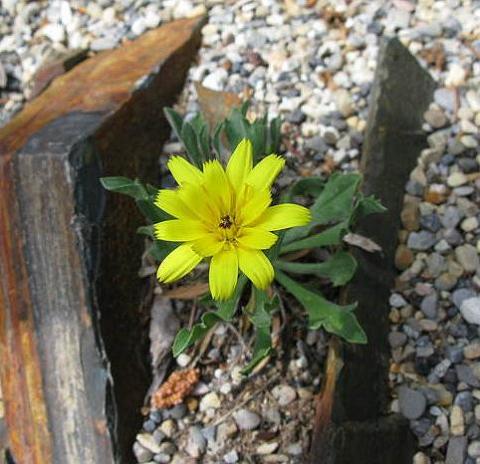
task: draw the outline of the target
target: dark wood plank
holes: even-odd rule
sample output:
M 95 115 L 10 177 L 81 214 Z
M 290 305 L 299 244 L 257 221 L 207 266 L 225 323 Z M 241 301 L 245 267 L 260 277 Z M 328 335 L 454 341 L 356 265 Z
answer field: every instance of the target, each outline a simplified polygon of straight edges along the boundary
M 390 394 L 387 382 L 390 352 L 388 343 L 389 323 L 389 297 L 396 273 L 394 262 L 405 185 L 421 151 L 426 145 L 426 136 L 422 131 L 423 115 L 433 97 L 434 84 L 431 77 L 396 38 L 384 41 L 379 54 L 377 70 L 371 97 L 366 137 L 363 152 L 361 170 L 364 176 L 363 192 L 367 195 L 375 194 L 389 210 L 386 214 L 366 218 L 359 224 L 358 233 L 371 238 L 383 248 L 381 255 L 354 250 L 359 266 L 355 279 L 345 290 L 344 299 L 348 302 L 358 301 L 356 314 L 368 337 L 368 345 L 344 345 L 342 355 L 344 366 L 337 381 L 331 423 L 327 427 L 317 424 L 317 433 L 314 437 L 312 451 L 312 463 L 325 464 L 342 464 L 354 461 L 358 464 L 411 464 L 412 442 L 407 422 L 398 416 L 386 417 Z
M 161 148 L 169 130 L 162 111 L 164 106 L 171 105 L 182 88 L 186 73 L 200 43 L 201 17 L 167 24 L 116 50 L 102 53 L 84 62 L 56 80 L 0 132 L 0 377 L 4 394 L 9 449 L 17 464 L 132 462 L 131 445 L 141 419 L 139 413 L 149 383 L 146 350 L 146 316 L 140 309 L 142 286 L 137 274 L 143 241 L 133 234 L 141 220 L 133 205 L 121 196 L 105 194 L 98 181 L 100 175 L 123 175 L 151 180 Z

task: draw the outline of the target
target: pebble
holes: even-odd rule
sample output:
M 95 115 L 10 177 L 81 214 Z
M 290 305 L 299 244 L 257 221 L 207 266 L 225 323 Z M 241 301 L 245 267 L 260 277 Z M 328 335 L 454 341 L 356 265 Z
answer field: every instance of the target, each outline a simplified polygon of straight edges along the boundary
M 409 236 L 407 245 L 410 249 L 415 250 L 424 251 L 429 249 L 435 244 L 437 240 L 434 234 L 430 232 L 424 231 L 417 232 L 412 232 Z
M 223 456 L 223 461 L 227 464 L 234 464 L 238 462 L 239 458 L 238 453 L 235 451 L 237 450 L 232 450 Z
M 466 321 L 472 324 L 480 325 L 480 297 L 469 298 L 464 300 L 461 304 L 460 310 L 463 317 Z
M 256 454 L 263 455 L 269 455 L 273 453 L 278 449 L 279 445 L 280 444 L 276 442 L 272 442 L 270 443 L 266 443 L 262 444 L 256 448 Z
M 273 388 L 272 393 L 275 398 L 280 406 L 287 406 L 295 400 L 297 395 L 295 389 L 287 385 L 278 385 Z
M 204 412 L 209 409 L 217 409 L 221 406 L 221 402 L 219 397 L 216 392 L 211 392 L 204 395 L 200 401 L 199 407 L 200 411 Z
M 193 426 L 189 428 L 187 444 L 185 450 L 190 456 L 194 458 L 198 458 L 205 453 L 206 447 L 207 445 L 207 441 L 203 435 L 200 426 Z
M 144 447 L 139 443 L 135 442 L 133 446 L 133 452 L 135 456 L 135 457 L 139 463 L 145 463 L 149 461 L 153 458 L 153 453 L 149 450 Z
M 426 408 L 427 402 L 425 396 L 421 392 L 412 389 L 405 386 L 401 386 L 399 390 L 399 403 L 400 411 L 406 418 L 411 419 L 418 419 L 422 415 Z
M 261 421 L 261 417 L 257 414 L 247 409 L 240 409 L 233 414 L 236 423 L 240 430 L 254 430 L 260 425 Z
M 464 245 L 460 246 L 455 249 L 455 255 L 457 260 L 464 270 L 469 273 L 474 272 L 480 267 L 480 262 L 478 254 L 476 247 L 469 244 Z
M 457 405 L 453 405 L 450 416 L 450 431 L 453 436 L 460 436 L 464 435 L 465 431 L 465 422 L 464 415 L 463 411 L 461 407 Z

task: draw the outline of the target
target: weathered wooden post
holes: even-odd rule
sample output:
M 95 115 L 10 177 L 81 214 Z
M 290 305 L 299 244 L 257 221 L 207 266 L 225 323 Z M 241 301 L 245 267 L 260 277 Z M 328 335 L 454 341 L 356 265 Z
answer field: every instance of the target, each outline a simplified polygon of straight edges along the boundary
M 141 349 L 144 332 L 140 307 L 141 285 L 137 276 L 143 240 L 130 238 L 140 220 L 132 204 L 121 196 L 106 196 L 98 181 L 100 175 L 123 175 L 151 180 L 162 144 L 170 132 L 161 110 L 172 103 L 183 87 L 186 73 L 200 43 L 201 17 L 167 24 L 116 50 L 102 53 L 82 63 L 56 80 L 0 132 L 0 376 L 5 404 L 9 452 L 16 464 L 75 464 L 132 463 L 130 448 L 141 419 L 138 413 L 150 380 Z
M 332 356 L 332 363 L 338 362 L 340 356 L 343 366 L 335 387 L 327 388 L 321 402 L 312 447 L 312 464 L 410 464 L 413 452 L 413 443 L 407 421 L 396 415 L 386 415 L 390 392 L 387 385 L 390 351 L 387 338 L 389 331 L 389 296 L 396 274 L 394 262 L 405 185 L 421 151 L 426 145 L 426 136 L 422 131 L 423 115 L 432 99 L 434 87 L 432 78 L 396 38 L 384 41 L 379 54 L 377 70 L 370 101 L 369 117 L 361 167 L 364 177 L 363 192 L 367 195 L 375 194 L 389 210 L 386 214 L 366 218 L 359 226 L 358 232 L 372 239 L 382 247 L 382 254 L 356 252 L 359 270 L 352 284 L 347 287 L 344 297 L 348 301 L 358 301 L 357 317 L 367 333 L 369 342 L 364 346 L 353 345 L 338 347 L 337 354 Z M 330 378 L 336 374 L 331 372 Z

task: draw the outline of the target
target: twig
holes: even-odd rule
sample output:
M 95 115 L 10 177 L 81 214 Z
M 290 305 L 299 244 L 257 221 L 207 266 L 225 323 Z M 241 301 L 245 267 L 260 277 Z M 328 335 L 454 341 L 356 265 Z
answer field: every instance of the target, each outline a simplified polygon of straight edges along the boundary
M 260 393 L 266 389 L 280 377 L 280 374 L 276 374 L 261 387 L 256 390 L 250 395 L 214 422 L 211 426 L 216 426 L 225 421 L 229 417 L 236 411 L 245 405 Z

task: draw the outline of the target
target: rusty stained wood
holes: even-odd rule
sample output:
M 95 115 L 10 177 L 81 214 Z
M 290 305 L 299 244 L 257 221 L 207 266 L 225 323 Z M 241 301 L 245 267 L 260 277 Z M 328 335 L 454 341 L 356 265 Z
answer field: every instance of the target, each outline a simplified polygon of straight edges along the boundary
M 106 196 L 98 182 L 99 175 L 123 175 L 151 179 L 162 142 L 168 135 L 168 126 L 162 114 L 163 106 L 172 104 L 182 88 L 186 73 L 199 45 L 202 17 L 167 24 L 116 50 L 105 52 L 85 61 L 66 74 L 58 78 L 36 99 L 27 104 L 22 112 L 0 131 L 0 378 L 4 395 L 9 451 L 17 464 L 86 463 L 132 462 L 131 445 L 140 419 L 139 412 L 149 381 L 141 345 L 145 330 L 139 308 L 141 286 L 136 274 L 143 241 L 132 236 L 140 218 L 131 204 L 119 196 Z

